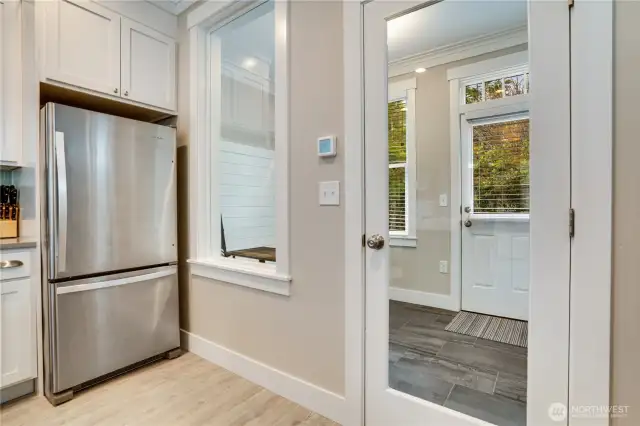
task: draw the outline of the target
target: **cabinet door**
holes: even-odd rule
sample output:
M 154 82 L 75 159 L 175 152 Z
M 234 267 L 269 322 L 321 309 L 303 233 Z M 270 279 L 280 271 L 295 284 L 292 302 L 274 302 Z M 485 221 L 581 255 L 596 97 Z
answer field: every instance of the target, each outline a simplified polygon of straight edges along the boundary
M 172 111 L 176 109 L 176 45 L 175 41 L 166 36 L 135 22 L 122 17 L 122 86 L 123 96 L 132 100 L 150 105 L 167 109 Z
M 67 0 L 57 0 L 46 5 L 47 46 L 46 53 L 46 78 L 100 92 L 120 95 L 120 15 L 88 0 L 73 1 Z
M 19 2 L 7 2 L 4 4 L 0 3 L 0 61 L 1 65 L 0 74 L 0 165 L 16 166 L 21 163 L 22 157 L 22 81 L 21 58 L 21 15 Z
M 5 30 L 4 19 L 4 4 L 0 1 L 0 160 L 1 162 L 5 154 L 5 142 L 6 144 L 5 129 L 4 101 L 5 96 L 4 91 L 4 70 L 5 66 L 4 49 L 4 34 Z
M 30 279 L 17 280 L 0 282 L 1 354 L 0 387 L 5 387 L 24 380 L 34 377 L 32 370 L 32 342 L 34 338 L 32 322 L 32 313 L 30 295 Z

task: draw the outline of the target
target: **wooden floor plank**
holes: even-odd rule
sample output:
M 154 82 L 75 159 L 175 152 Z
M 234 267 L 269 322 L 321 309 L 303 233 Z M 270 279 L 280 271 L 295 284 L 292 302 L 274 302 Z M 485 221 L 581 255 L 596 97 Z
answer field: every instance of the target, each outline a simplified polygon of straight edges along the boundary
M 178 359 L 156 363 L 77 394 L 73 400 L 58 407 L 53 407 L 42 397 L 31 397 L 3 406 L 0 410 L 0 425 L 5 426 L 244 426 L 338 426 L 335 423 L 236 375 L 190 353 L 186 353 Z

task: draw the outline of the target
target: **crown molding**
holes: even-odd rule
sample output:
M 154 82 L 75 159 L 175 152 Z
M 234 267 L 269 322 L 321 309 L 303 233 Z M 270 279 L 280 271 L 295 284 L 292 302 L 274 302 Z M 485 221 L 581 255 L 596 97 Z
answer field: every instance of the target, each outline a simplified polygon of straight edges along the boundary
M 389 77 L 392 77 L 413 72 L 418 68 L 428 68 L 511 47 L 527 43 L 528 41 L 528 34 L 527 25 L 518 27 L 451 44 L 418 54 L 410 56 L 394 61 L 389 64 Z
M 183 12 L 198 0 L 146 0 L 155 6 L 159 7 L 165 11 L 177 16 L 178 15 Z

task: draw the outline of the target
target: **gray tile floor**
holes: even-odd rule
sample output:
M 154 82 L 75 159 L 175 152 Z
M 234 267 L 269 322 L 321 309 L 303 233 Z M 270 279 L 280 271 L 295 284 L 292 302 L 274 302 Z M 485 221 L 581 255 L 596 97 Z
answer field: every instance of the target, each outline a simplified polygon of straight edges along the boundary
M 455 316 L 455 312 L 394 301 L 390 301 L 389 383 L 392 388 L 495 424 L 499 426 L 521 426 L 526 425 L 527 349 L 443 330 Z

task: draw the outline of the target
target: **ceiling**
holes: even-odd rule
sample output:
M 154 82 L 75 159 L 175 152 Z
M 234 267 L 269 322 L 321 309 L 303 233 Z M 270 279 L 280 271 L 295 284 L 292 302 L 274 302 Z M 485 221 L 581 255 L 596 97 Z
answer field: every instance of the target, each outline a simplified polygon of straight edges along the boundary
M 187 8 L 198 0 L 145 0 L 164 10 L 174 15 L 178 15 L 187 9 Z
M 521 28 L 527 25 L 527 5 L 526 0 L 503 1 L 459 1 L 449 0 L 443 1 L 389 21 L 388 26 L 388 47 L 389 61 L 393 62 L 401 59 L 439 49 L 510 29 Z

